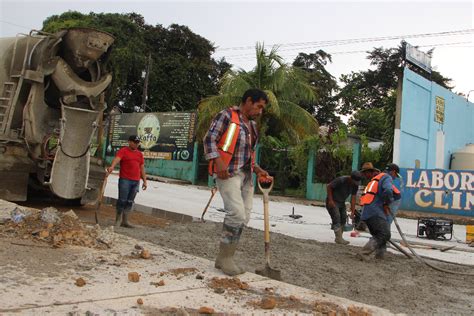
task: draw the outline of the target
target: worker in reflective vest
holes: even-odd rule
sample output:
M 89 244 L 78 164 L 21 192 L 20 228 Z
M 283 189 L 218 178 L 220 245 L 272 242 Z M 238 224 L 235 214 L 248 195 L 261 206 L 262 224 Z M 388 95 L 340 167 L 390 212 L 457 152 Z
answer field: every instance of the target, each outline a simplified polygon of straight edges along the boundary
M 395 164 L 389 164 L 384 171 L 373 177 L 366 187 L 361 197 L 360 202 L 362 209 L 361 219 L 367 224 L 372 237 L 359 254 L 362 259 L 367 260 L 369 255 L 375 251 L 375 257 L 378 259 L 383 259 L 386 251 L 386 243 L 391 239 L 389 220 L 388 222 L 389 206 L 395 199 L 401 199 L 400 191 L 393 185 L 393 179 L 397 177 L 399 173 L 399 167 Z
M 237 275 L 246 271 L 235 263 L 234 256 L 244 226 L 249 222 L 252 205 L 253 193 L 252 172 L 256 173 L 261 182 L 270 182 L 274 179 L 255 163 L 255 151 L 258 138 L 258 134 L 255 119 L 261 115 L 268 101 L 268 97 L 263 91 L 256 89 L 251 89 L 246 91 L 242 97 L 240 105 L 226 109 L 217 114 L 203 140 L 205 157 L 209 160 L 209 173 L 215 177 L 217 187 L 223 200 L 226 212 L 218 255 L 215 262 L 215 267 L 221 270 L 228 275 Z

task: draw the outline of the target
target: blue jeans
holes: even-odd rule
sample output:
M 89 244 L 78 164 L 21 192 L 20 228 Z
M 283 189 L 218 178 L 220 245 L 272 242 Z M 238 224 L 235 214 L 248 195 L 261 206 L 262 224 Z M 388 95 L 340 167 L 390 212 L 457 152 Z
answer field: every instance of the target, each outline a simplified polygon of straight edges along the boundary
M 130 212 L 133 206 L 134 200 L 139 190 L 139 186 L 140 182 L 139 180 L 132 180 L 121 178 L 119 178 L 118 186 L 119 190 L 119 194 L 118 199 L 116 206 L 117 213 L 120 214 L 123 212 Z

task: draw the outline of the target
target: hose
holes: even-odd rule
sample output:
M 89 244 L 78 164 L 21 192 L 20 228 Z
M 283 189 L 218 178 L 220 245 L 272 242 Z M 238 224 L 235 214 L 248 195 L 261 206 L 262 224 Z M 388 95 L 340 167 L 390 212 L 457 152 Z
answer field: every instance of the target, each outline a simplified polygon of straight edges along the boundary
M 399 232 L 402 239 L 405 243 L 412 254 L 422 263 L 428 266 L 433 269 L 441 272 L 459 275 L 472 276 L 474 276 L 474 273 L 461 272 L 449 270 L 438 267 L 435 266 L 426 261 L 419 255 L 415 252 L 406 239 L 404 234 L 401 229 L 393 213 L 390 210 L 390 213 L 397 228 L 398 232 Z

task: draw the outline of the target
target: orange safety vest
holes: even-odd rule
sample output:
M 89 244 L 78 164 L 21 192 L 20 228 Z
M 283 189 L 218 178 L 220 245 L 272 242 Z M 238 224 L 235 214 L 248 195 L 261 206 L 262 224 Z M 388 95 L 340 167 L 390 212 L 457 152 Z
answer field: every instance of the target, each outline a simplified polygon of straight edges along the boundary
M 365 188 L 364 191 L 361 196 L 360 201 L 360 205 L 362 206 L 370 204 L 374 201 L 375 195 L 377 194 L 378 190 L 378 185 L 380 180 L 385 173 L 379 173 L 379 174 L 372 178 L 371 180 Z M 400 194 L 400 192 L 392 183 L 392 189 L 395 194 Z
M 221 158 L 227 167 L 228 167 L 233 156 L 234 151 L 239 134 L 240 130 L 240 125 L 239 112 L 231 108 L 231 121 L 227 129 L 221 137 L 217 145 L 218 151 Z M 208 171 L 211 176 L 216 171 L 215 168 L 214 159 L 211 159 L 209 163 Z

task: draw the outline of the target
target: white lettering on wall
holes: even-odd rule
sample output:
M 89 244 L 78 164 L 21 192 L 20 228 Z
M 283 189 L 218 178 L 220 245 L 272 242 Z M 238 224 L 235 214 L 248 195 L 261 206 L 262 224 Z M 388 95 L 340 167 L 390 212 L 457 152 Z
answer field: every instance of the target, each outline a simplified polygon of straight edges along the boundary
M 459 179 L 458 174 L 457 174 L 453 172 L 448 172 L 445 176 L 444 183 L 445 187 L 449 190 L 453 190 L 456 189 L 459 184 Z M 452 181 L 450 181 L 450 179 L 451 177 Z
M 425 196 L 425 197 L 429 197 L 432 193 L 430 190 L 422 189 L 417 192 L 416 192 L 414 196 L 415 202 L 418 206 L 423 207 L 428 207 L 432 205 L 432 202 L 430 201 L 425 202 L 422 197 Z
M 461 204 L 460 206 L 461 200 L 461 198 L 462 192 L 457 191 L 453 191 L 452 194 L 452 204 L 451 208 L 461 210 Z
M 428 188 L 430 187 L 429 182 L 428 176 L 426 171 L 422 171 L 421 173 L 420 171 L 420 176 L 418 181 L 417 186 L 421 188 Z
M 435 190 L 434 193 L 434 202 L 433 207 L 437 208 L 448 209 L 449 207 L 447 203 L 443 203 L 445 192 L 441 190 Z
M 443 172 L 439 171 L 432 171 L 432 181 L 431 188 L 434 189 L 441 189 L 443 186 Z
M 473 211 L 474 203 L 474 194 L 470 193 L 472 192 L 467 192 L 466 195 L 466 204 L 464 210 L 466 210 Z
M 474 191 L 474 174 L 466 172 L 461 172 L 461 183 L 460 188 L 461 190 L 465 190 Z
M 413 183 L 413 176 L 414 170 L 407 170 L 407 178 L 406 187 L 410 187 L 412 188 L 416 187 L 416 183 Z

